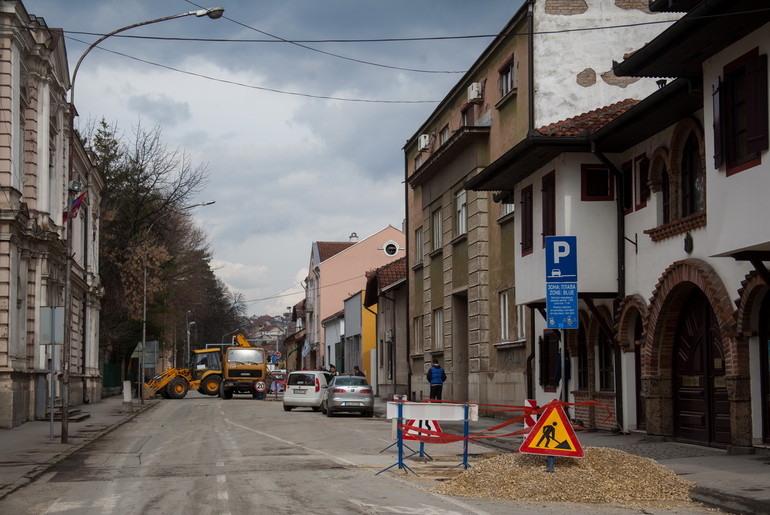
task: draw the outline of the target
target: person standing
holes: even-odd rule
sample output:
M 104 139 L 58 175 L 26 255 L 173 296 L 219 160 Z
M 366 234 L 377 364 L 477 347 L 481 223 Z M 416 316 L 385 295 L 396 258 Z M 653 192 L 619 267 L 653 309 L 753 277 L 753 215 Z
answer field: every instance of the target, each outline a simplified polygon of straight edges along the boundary
M 366 377 L 365 376 L 365 375 L 360 369 L 358 366 L 354 366 L 354 371 L 353 375 L 356 376 Z
M 443 368 L 439 366 L 438 359 L 433 359 L 431 368 L 427 371 L 426 376 L 430 386 L 430 400 L 441 400 L 442 396 L 443 384 L 447 378 L 446 374 Z

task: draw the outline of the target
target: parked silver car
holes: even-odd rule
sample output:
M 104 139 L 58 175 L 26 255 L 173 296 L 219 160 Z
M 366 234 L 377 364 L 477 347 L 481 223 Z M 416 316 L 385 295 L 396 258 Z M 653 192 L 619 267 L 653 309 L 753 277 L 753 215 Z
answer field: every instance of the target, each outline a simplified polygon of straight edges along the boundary
M 321 411 L 330 417 L 339 412 L 358 412 L 365 416 L 372 417 L 374 414 L 374 396 L 372 387 L 367 382 L 365 377 L 355 376 L 342 375 L 334 377 L 330 384 L 324 390 L 321 405 Z

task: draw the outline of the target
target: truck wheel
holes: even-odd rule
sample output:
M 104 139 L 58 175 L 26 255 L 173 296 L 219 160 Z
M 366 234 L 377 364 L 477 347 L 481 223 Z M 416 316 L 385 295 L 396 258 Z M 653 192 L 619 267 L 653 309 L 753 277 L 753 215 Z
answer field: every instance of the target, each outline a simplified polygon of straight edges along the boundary
M 228 388 L 221 387 L 220 390 L 220 397 L 223 399 L 232 399 L 233 395 L 233 391 L 230 389 L 226 389 Z
M 203 394 L 208 395 L 215 396 L 219 393 L 221 381 L 221 377 L 214 375 L 210 375 L 203 379 L 200 384 L 199 391 Z
M 175 399 L 181 399 L 185 397 L 190 385 L 188 383 L 183 377 L 175 377 L 166 387 L 167 392 L 170 398 Z

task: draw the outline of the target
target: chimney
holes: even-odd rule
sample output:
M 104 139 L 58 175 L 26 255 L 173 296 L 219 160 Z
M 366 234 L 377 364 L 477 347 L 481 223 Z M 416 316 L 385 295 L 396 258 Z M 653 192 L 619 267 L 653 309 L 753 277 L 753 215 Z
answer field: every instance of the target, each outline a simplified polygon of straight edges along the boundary
M 357 232 L 352 232 L 349 237 L 349 241 L 352 242 L 356 242 L 358 241 L 358 237 L 356 233 Z

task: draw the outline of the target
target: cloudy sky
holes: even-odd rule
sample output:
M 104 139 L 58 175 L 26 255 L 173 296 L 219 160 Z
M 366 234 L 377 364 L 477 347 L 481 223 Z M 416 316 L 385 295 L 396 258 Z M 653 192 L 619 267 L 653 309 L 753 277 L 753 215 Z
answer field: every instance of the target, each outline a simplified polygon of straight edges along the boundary
M 413 38 L 439 38 L 497 34 L 521 5 L 521 0 L 217 0 L 209 5 L 199 0 L 24 0 L 27 11 L 64 30 L 71 71 L 87 46 L 103 34 L 131 24 L 216 5 L 227 8 L 222 19 L 188 17 L 140 27 L 122 34 L 144 38 L 110 37 L 88 55 L 77 74 L 75 100 L 82 122 L 104 118 L 128 134 L 139 121 L 146 127 L 161 126 L 168 146 L 182 149 L 209 169 L 209 182 L 194 202 L 214 200 L 216 204 L 195 209 L 195 219 L 208 235 L 216 273 L 232 290 L 243 293 L 250 314 L 279 314 L 303 297 L 300 282 L 306 275 L 312 241 L 346 241 L 352 231 L 365 238 L 390 224 L 400 229 L 404 217 L 403 146 L 463 74 L 475 60 L 491 41 L 491 37 L 417 40 Z

